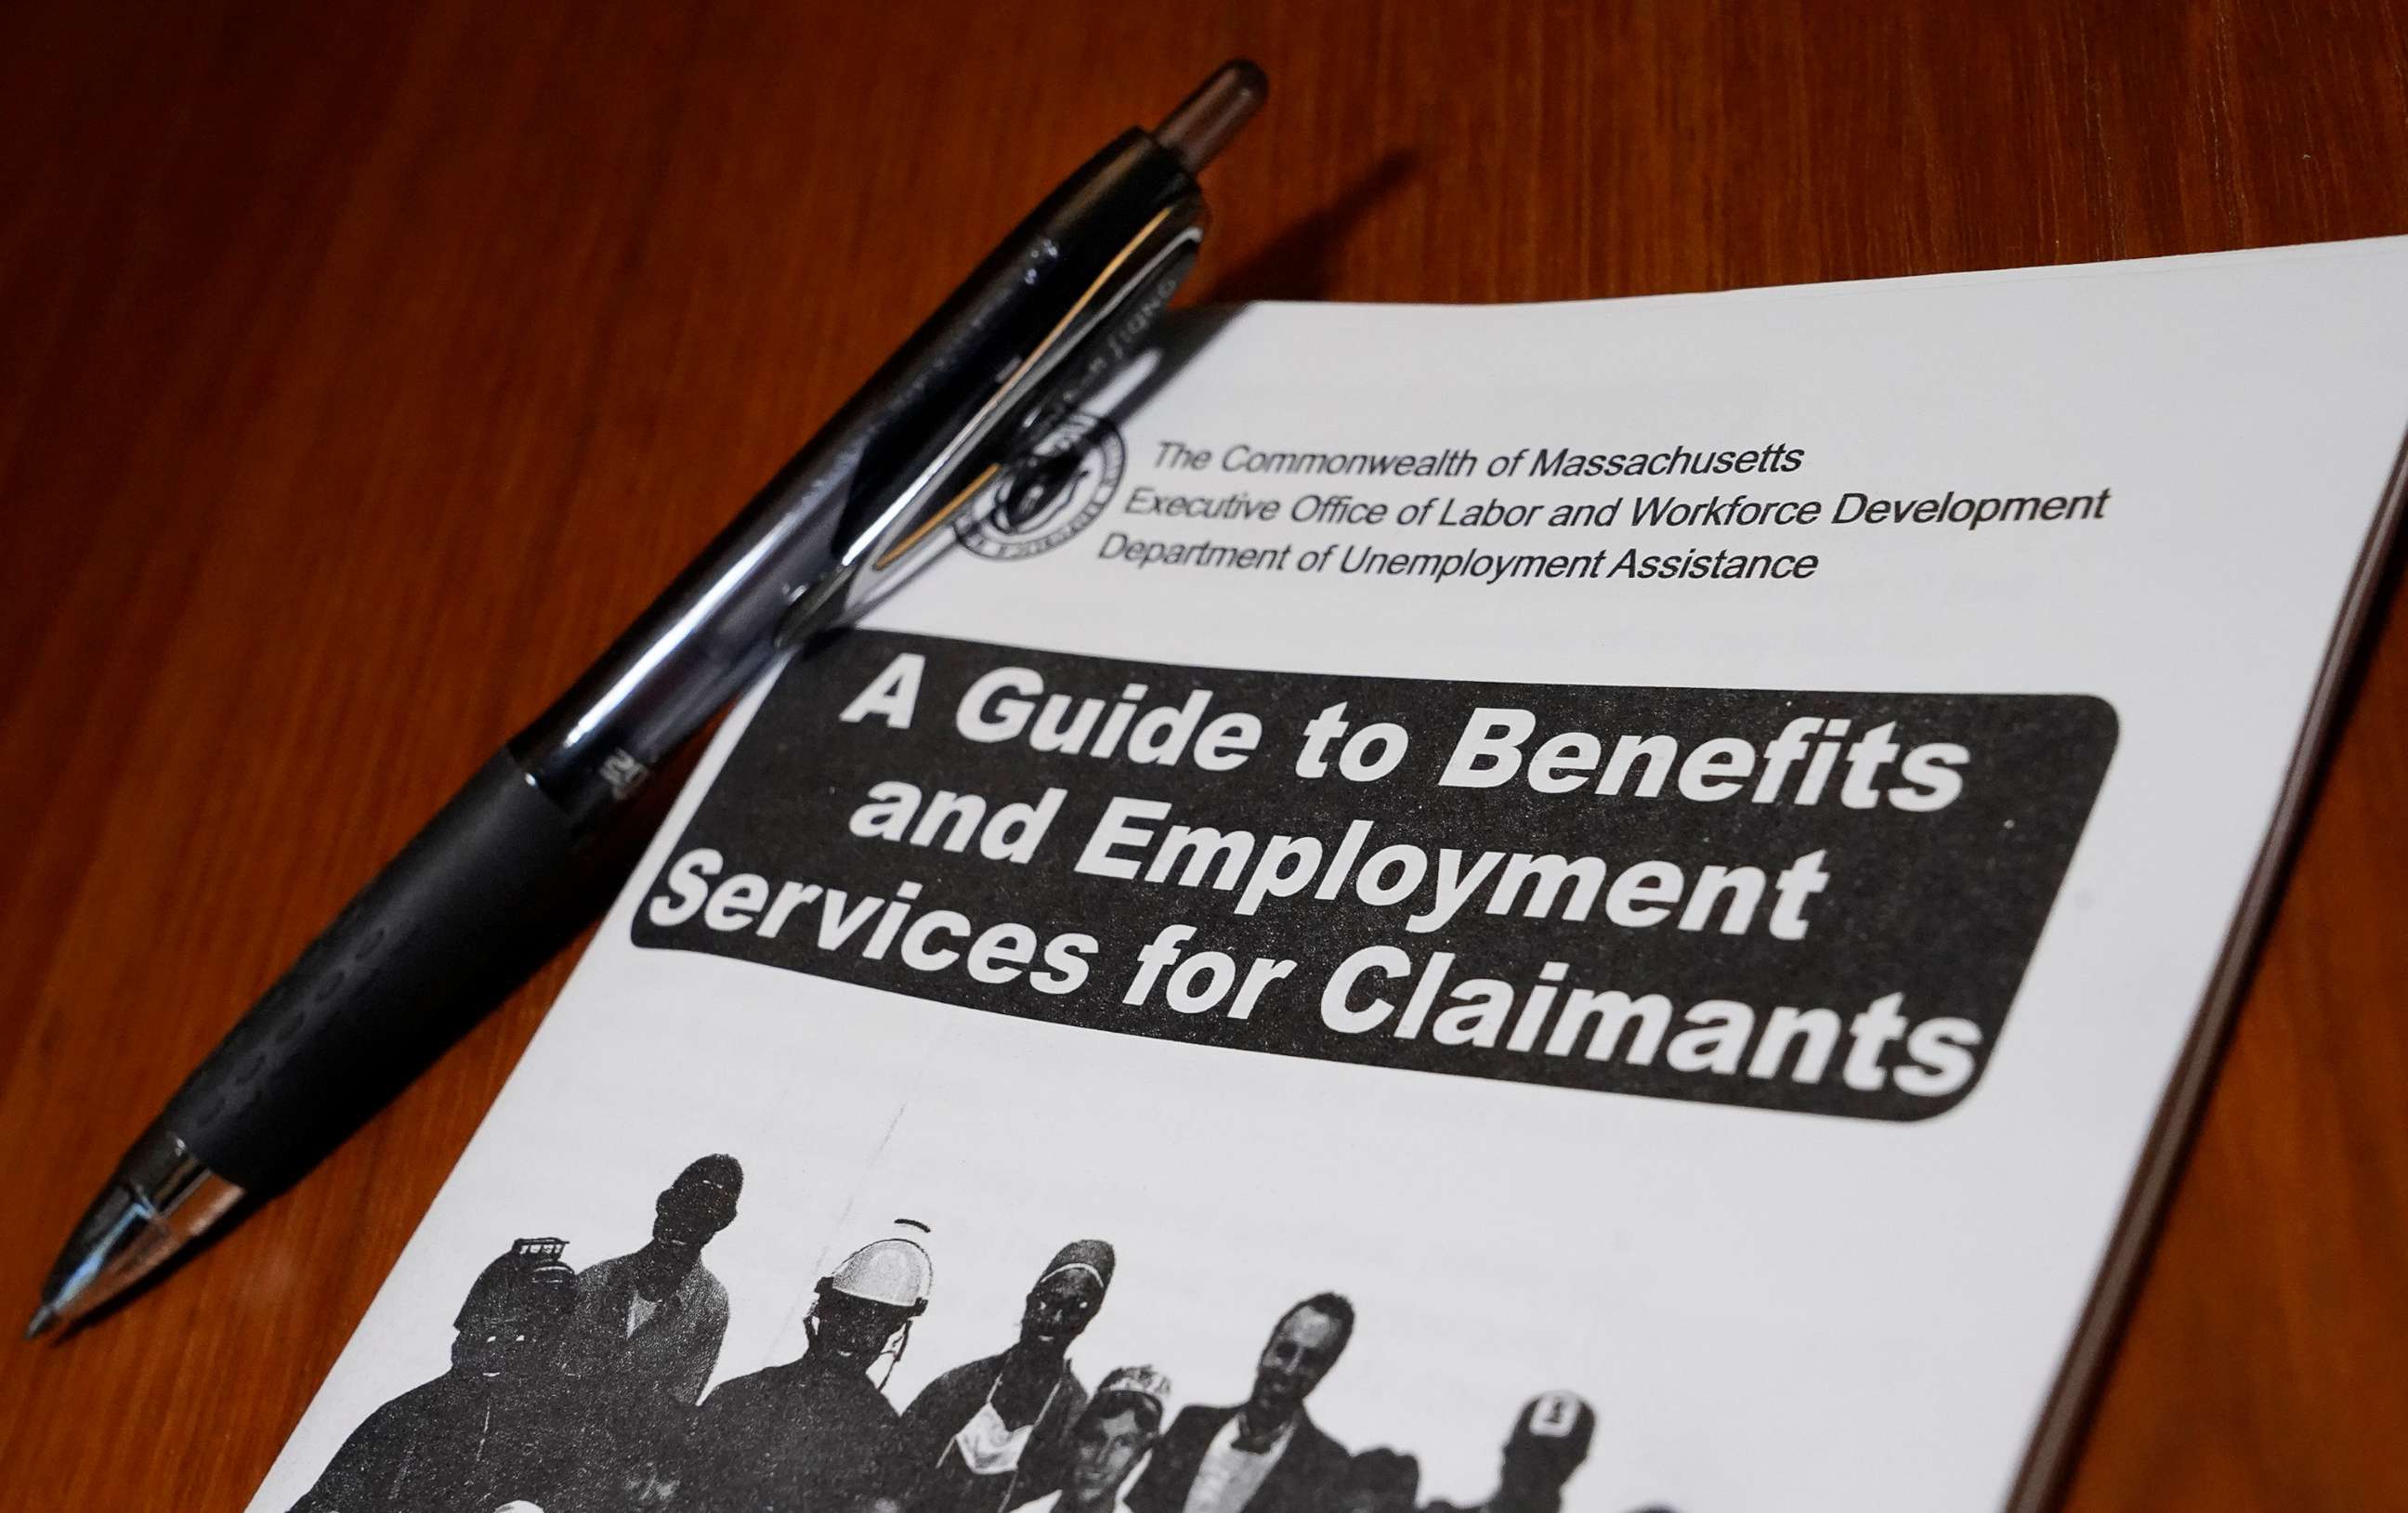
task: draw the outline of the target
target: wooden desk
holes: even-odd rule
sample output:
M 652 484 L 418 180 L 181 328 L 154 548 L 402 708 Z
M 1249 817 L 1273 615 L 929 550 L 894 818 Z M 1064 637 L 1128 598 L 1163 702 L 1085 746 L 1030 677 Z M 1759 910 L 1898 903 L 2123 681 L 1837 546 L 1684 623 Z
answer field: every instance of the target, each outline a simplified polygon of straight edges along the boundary
M 1274 107 L 1212 177 L 1220 224 L 1198 283 L 1210 296 L 1485 302 L 1614 295 L 2174 253 L 2408 231 L 2408 19 L 2384 0 L 2122 7 L 1620 4 L 728 5 L 211 3 L 169 7 L 83 0 L 0 15 L 0 1137 L 12 1184 L 0 1297 L 30 1308 L 37 1277 L 106 1161 L 260 987 L 478 760 L 579 668 L 1039 192 L 1115 129 L 1158 111 L 1225 54 L 1251 52 L 1275 79 Z M 2071 1494 L 2077 1510 L 2408 1506 L 2408 1061 L 2398 985 L 2408 977 L 2408 632 L 2383 627 Z M 16 1507 L 241 1507 L 561 981 L 556 964 L 330 1163 L 138 1306 L 61 1349 L 0 1347 L 0 1483 Z

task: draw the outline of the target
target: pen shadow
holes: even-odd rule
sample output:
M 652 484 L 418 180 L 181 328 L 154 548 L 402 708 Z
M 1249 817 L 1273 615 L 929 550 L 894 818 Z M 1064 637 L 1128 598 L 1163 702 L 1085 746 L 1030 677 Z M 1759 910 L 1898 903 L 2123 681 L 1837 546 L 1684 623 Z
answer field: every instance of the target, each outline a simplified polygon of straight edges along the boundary
M 1249 302 L 1267 300 L 1310 301 L 1325 297 L 1335 282 L 1335 257 L 1352 228 L 1411 178 L 1418 159 L 1412 151 L 1398 150 L 1383 156 L 1331 202 L 1293 225 L 1238 265 L 1216 277 L 1195 304 L 1170 312 L 1136 363 L 1146 364 L 1141 375 L 1101 413 L 1116 428 L 1125 429 L 1164 388 L 1217 339 Z
M 1312 301 L 1327 298 L 1337 280 L 1337 255 L 1358 224 L 1412 178 L 1420 162 L 1417 152 L 1399 148 L 1383 155 L 1330 202 L 1294 223 L 1239 264 L 1216 276 L 1200 296 L 1199 304 L 1218 305 L 1267 300 Z
M 1238 265 L 1216 277 L 1194 305 L 1171 311 L 1137 362 L 1147 364 L 1140 377 L 1101 413 L 1117 428 L 1125 429 L 1159 392 L 1217 339 L 1249 302 L 1267 300 L 1312 300 L 1324 297 L 1335 282 L 1335 257 L 1352 228 L 1410 178 L 1418 161 L 1412 151 L 1397 150 L 1379 160 L 1335 200 L 1298 221 Z

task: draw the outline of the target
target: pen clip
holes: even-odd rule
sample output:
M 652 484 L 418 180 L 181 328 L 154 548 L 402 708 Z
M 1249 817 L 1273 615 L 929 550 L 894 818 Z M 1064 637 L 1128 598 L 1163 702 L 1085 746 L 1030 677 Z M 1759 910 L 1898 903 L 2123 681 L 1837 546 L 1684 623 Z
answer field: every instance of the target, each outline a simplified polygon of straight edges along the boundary
M 1124 246 L 1058 321 L 882 510 L 837 549 L 837 564 L 791 606 L 776 638 L 781 649 L 797 645 L 862 610 L 918 569 L 949 536 L 992 507 L 998 487 L 1058 422 L 1136 352 L 1195 262 L 1208 220 L 1201 197 L 1191 194 L 1162 208 Z

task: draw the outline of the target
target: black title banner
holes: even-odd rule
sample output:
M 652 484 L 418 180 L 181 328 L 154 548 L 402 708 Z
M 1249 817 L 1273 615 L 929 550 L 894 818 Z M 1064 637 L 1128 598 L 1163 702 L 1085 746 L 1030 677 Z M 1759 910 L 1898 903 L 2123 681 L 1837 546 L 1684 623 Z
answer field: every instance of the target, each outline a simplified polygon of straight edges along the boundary
M 1140 664 L 863 631 L 779 678 L 638 910 L 638 946 L 701 950 L 990 1012 L 1192 1044 L 1614 1092 L 1887 1120 L 1924 1119 L 1969 1095 L 1993 1050 L 2114 749 L 2115 715 L 2095 697 L 1576 687 L 1305 675 Z

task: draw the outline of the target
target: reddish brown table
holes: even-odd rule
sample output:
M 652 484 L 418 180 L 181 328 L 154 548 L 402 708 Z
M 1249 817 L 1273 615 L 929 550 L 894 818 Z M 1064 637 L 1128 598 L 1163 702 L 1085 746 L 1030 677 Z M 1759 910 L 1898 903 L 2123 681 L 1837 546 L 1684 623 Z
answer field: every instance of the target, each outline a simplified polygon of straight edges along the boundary
M 133 4 L 85 0 L 0 14 L 0 1138 L 12 1188 L 0 1295 L 30 1309 L 38 1275 L 102 1167 L 223 1026 L 449 789 L 586 660 L 1039 191 L 1113 130 L 1157 111 L 1224 54 L 1251 52 L 1274 77 L 1274 108 L 1213 176 L 1220 223 L 1198 282 L 1208 296 L 1484 301 L 1633 294 L 2207 250 L 2408 231 L 2408 18 L 2383 0 L 2172 6 L 1549 4 L 1233 5 Z M 2077 1510 L 2408 1506 L 2408 1066 L 2398 985 L 2408 973 L 2408 632 L 2383 625 L 2074 1485 Z M 317 1174 L 134 1308 L 59 1347 L 0 1347 L 0 1484 L 15 1507 L 236 1509 L 248 1496 L 562 979 L 556 964 Z

